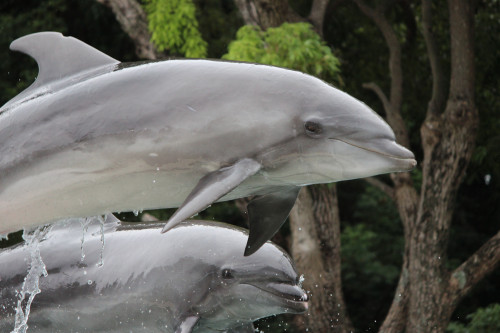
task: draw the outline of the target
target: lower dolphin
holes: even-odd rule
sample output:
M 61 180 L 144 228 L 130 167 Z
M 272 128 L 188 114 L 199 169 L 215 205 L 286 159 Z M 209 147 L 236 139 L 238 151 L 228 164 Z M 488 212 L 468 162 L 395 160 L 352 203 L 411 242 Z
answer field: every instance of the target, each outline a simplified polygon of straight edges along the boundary
M 307 309 L 307 295 L 299 285 L 299 279 L 290 257 L 280 247 L 268 242 L 252 256 L 244 257 L 242 251 L 248 235 L 245 230 L 228 225 L 203 221 L 191 221 L 181 224 L 164 235 L 159 232 L 164 224 L 128 224 L 109 218 L 104 226 L 105 244 L 103 253 L 98 223 L 91 225 L 86 233 L 83 249 L 85 256 L 82 261 L 81 248 L 82 227 L 76 218 L 71 225 L 55 225 L 40 243 L 40 251 L 49 276 L 40 278 L 41 293 L 36 296 L 32 304 L 28 322 L 29 332 L 117 332 L 132 331 L 163 332 L 253 332 L 253 320 L 280 313 L 301 313 Z M 0 252 L 0 332 L 8 332 L 14 328 L 15 309 L 18 301 L 18 293 L 28 269 L 29 249 L 24 244 Z M 99 265 L 101 254 L 104 260 L 104 265 Z

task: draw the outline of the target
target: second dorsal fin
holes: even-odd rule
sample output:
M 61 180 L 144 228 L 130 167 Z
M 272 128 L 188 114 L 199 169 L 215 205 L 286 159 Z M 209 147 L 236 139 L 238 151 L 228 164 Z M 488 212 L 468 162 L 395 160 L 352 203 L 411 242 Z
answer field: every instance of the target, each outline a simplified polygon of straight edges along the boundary
M 22 52 L 29 55 L 36 60 L 39 68 L 39 73 L 37 79 L 31 88 L 40 87 L 40 86 L 65 77 L 106 65 L 118 64 L 119 61 L 75 38 L 71 37 L 66 37 L 57 32 L 40 32 L 21 37 L 13 41 L 10 46 L 10 50 Z

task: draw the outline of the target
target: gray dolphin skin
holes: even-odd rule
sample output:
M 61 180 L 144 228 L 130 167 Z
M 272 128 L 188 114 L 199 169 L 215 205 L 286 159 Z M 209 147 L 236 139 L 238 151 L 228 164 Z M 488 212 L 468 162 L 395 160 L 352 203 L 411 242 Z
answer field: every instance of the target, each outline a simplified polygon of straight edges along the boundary
M 69 217 L 81 217 L 136 210 L 179 207 L 162 231 L 166 231 L 215 202 L 255 195 L 248 207 L 250 237 L 245 250 L 247 255 L 253 253 L 278 230 L 288 215 L 302 186 L 318 183 L 326 183 L 412 169 L 416 164 L 413 153 L 396 143 L 393 131 L 375 112 L 358 100 L 318 79 L 300 72 L 264 65 L 206 60 L 177 60 L 123 64 L 80 41 L 54 32 L 44 32 L 24 36 L 12 42 L 10 49 L 31 55 L 38 62 L 39 74 L 33 85 L 0 108 L 0 234 Z
M 159 233 L 164 224 L 123 223 L 109 218 L 104 227 L 105 243 L 103 255 L 104 265 L 98 265 L 102 248 L 99 223 L 90 224 L 83 246 L 85 257 L 81 260 L 81 246 L 82 228 L 77 218 L 67 225 L 55 225 L 40 244 L 40 252 L 49 276 L 40 278 L 40 292 L 34 299 L 28 321 L 28 332 L 232 332 L 253 332 L 252 322 L 259 318 L 281 313 L 301 313 L 307 310 L 307 295 L 299 285 L 299 278 L 290 257 L 280 248 L 268 241 L 252 256 L 245 257 L 241 250 L 247 239 L 247 231 L 227 224 L 204 221 L 187 221 L 165 234 Z M 28 268 L 30 252 L 24 244 L 0 252 L 0 332 L 10 332 L 14 327 L 14 316 L 18 298 L 16 291 L 20 289 Z

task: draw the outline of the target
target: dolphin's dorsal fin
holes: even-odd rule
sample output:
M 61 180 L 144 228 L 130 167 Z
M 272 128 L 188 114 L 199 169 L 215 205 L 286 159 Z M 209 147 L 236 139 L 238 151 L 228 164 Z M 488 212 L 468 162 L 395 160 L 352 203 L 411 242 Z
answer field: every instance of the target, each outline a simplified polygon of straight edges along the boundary
M 39 68 L 39 73 L 35 83 L 31 87 L 37 87 L 65 77 L 106 65 L 118 64 L 119 61 L 109 56 L 81 41 L 72 37 L 66 37 L 57 32 L 40 32 L 21 37 L 13 41 L 10 45 L 10 49 L 24 53 L 35 59 Z

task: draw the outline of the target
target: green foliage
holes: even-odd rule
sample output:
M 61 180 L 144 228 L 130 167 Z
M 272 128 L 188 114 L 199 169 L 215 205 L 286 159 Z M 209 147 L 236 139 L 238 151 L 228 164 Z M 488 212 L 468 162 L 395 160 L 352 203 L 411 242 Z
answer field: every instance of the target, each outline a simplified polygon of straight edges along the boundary
M 493 304 L 485 308 L 480 308 L 473 313 L 467 315 L 467 318 L 470 322 L 466 325 L 456 322 L 451 322 L 448 327 L 446 332 L 455 333 L 489 333 L 500 332 L 500 304 Z
M 306 23 L 285 23 L 279 27 L 271 28 L 264 31 L 257 27 L 248 25 L 242 27 L 238 30 L 236 40 L 230 43 L 228 52 L 222 59 L 241 61 L 255 62 L 294 69 L 327 79 L 340 80 L 339 73 L 339 61 L 333 54 L 331 50 L 314 30 L 310 24 Z
M 227 51 L 228 44 L 235 38 L 237 30 L 244 24 L 237 8 L 233 0 L 193 0 L 198 11 L 201 15 L 197 15 L 200 30 L 203 40 L 208 41 L 207 54 L 207 58 L 221 58 Z
M 347 226 L 344 230 L 341 237 L 342 247 L 342 255 L 343 259 L 342 268 L 345 280 L 358 280 L 364 276 L 374 284 L 388 281 L 392 282 L 396 280 L 399 274 L 399 270 L 397 266 L 389 265 L 382 262 L 377 258 L 377 241 L 378 235 L 374 232 L 370 230 L 363 224 L 351 226 Z
M 170 52 L 179 53 L 189 58 L 205 58 L 207 51 L 207 44 L 202 38 L 198 28 L 198 22 L 196 18 L 196 8 L 191 0 L 146 0 L 146 10 L 148 14 L 149 28 L 152 34 L 152 41 L 159 51 L 169 50 Z

